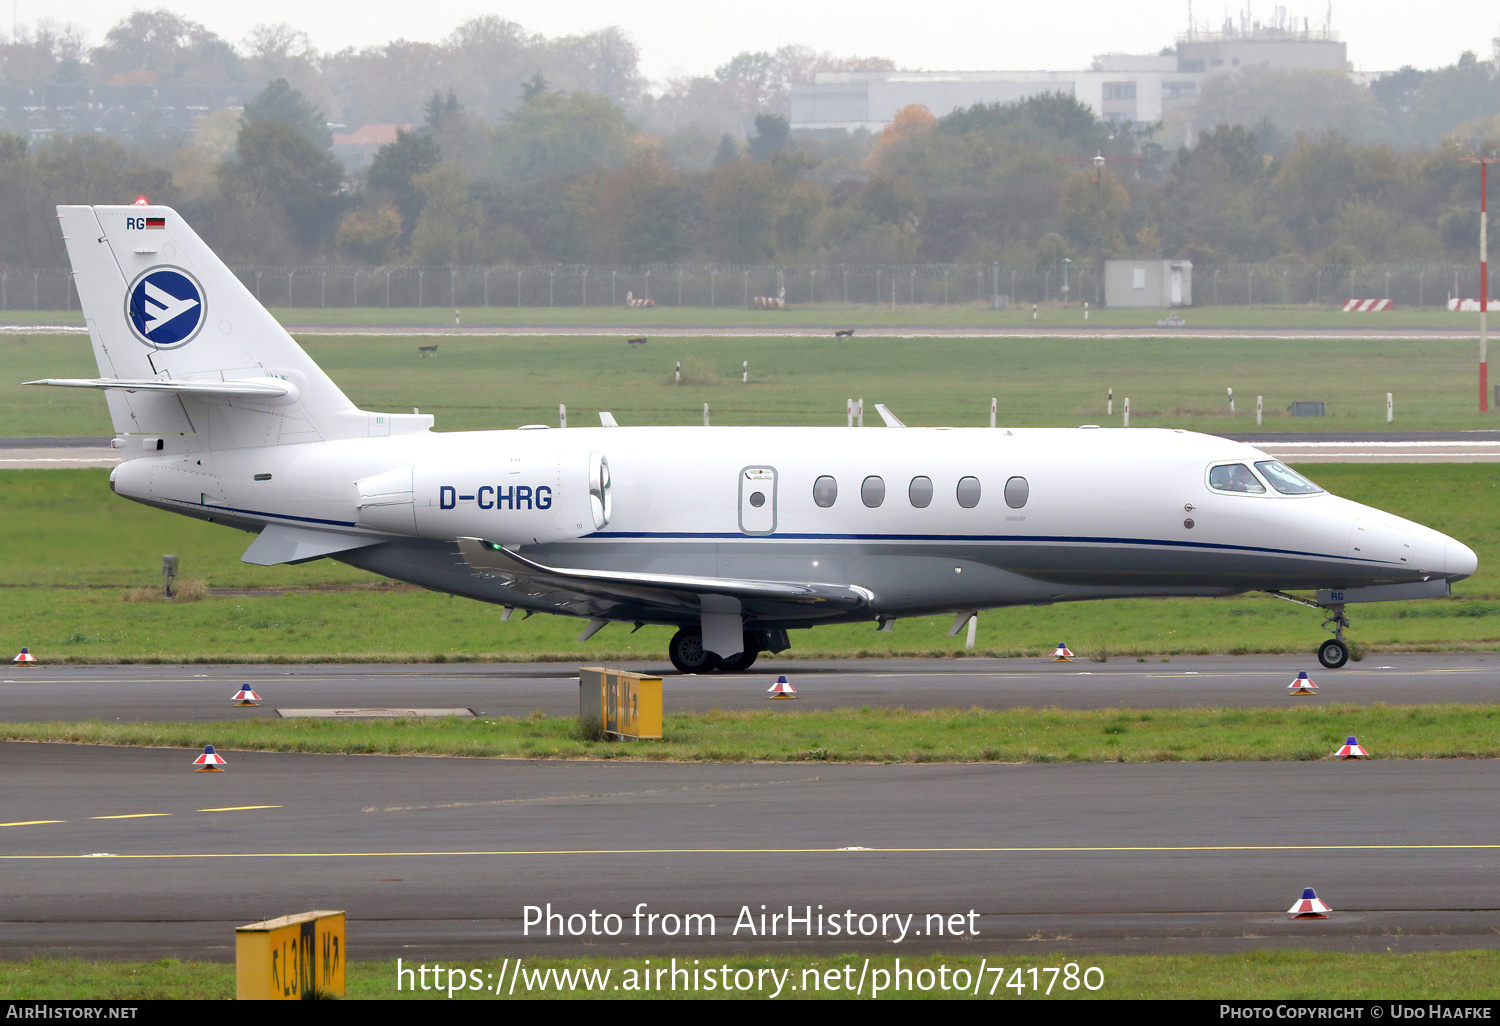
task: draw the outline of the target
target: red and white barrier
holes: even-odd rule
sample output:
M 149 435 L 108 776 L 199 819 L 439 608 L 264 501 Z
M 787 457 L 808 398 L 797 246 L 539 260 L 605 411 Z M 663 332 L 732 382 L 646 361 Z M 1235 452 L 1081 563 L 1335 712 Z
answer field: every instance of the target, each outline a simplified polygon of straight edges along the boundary
M 655 299 L 643 298 L 638 299 L 633 296 L 633 292 L 627 291 L 626 303 L 627 307 L 638 308 L 651 307 L 655 307 Z
M 1447 302 L 1447 310 L 1452 311 L 1478 312 L 1480 308 L 1480 300 L 1471 298 L 1467 299 L 1450 298 Z M 1487 306 L 1488 312 L 1500 312 L 1500 299 L 1487 299 Z
M 1394 301 L 1387 299 L 1351 299 L 1344 304 L 1343 312 L 1382 312 L 1394 309 Z
M 786 304 L 785 297 L 756 296 L 752 298 L 752 306 L 757 309 L 784 309 Z

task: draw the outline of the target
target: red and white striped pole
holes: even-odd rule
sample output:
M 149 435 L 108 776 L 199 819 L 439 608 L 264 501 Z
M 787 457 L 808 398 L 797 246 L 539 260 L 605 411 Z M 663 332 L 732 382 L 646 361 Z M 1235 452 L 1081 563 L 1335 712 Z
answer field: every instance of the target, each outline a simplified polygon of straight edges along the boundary
M 1480 271 L 1479 294 L 1480 326 L 1480 360 L 1479 373 L 1480 395 L 1480 412 L 1487 412 L 1489 408 L 1487 360 L 1487 344 L 1488 340 L 1487 323 L 1488 298 L 1487 247 L 1487 164 L 1498 158 L 1463 158 L 1479 164 L 1481 170 L 1480 211 Z

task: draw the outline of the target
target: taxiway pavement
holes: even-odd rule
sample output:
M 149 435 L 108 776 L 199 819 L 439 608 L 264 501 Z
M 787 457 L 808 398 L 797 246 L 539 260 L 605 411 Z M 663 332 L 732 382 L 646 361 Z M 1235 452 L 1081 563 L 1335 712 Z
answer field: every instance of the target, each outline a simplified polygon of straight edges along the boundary
M 688 958 L 730 953 L 859 952 L 890 956 L 935 949 L 957 954 L 1140 951 L 1244 951 L 1268 946 L 1384 952 L 1495 947 L 1500 891 L 1500 761 L 993 765 L 663 764 L 230 753 L 227 773 L 194 774 L 189 751 L 0 742 L 0 959 L 46 951 L 108 958 L 231 958 L 234 926 L 318 907 L 347 910 L 349 957 L 424 961 L 605 952 Z M 901 944 L 889 919 L 852 938 L 758 933 L 761 905 L 769 913 L 914 917 Z M 556 912 L 621 916 L 621 935 L 548 936 L 525 928 L 526 905 Z M 712 916 L 713 936 L 662 935 L 670 920 L 637 937 L 633 912 Z M 1325 922 L 1290 921 L 1284 911 L 1310 885 L 1336 912 Z M 930 915 L 963 919 L 960 936 L 936 935 Z M 747 909 L 758 930 L 733 929 Z
M 1500 700 L 1500 653 L 1378 654 L 1336 670 L 1323 670 L 1310 653 L 1304 656 L 1196 656 L 1061 663 L 1045 659 L 980 659 L 763 660 L 747 674 L 677 675 L 666 663 L 610 664 L 663 676 L 665 711 L 760 708 L 807 709 L 856 708 L 866 705 L 918 708 L 1158 708 L 1286 705 L 1288 683 L 1306 669 L 1320 686 L 1317 697 L 1299 701 L 1374 704 L 1492 703 Z M 522 716 L 539 709 L 554 717 L 578 714 L 577 665 L 563 663 L 402 665 L 373 664 L 188 666 L 52 666 L 0 668 L 0 721 L 21 722 L 98 719 L 109 721 L 196 721 L 278 716 L 278 709 L 466 708 L 481 716 Z M 766 691 L 781 673 L 798 689 L 796 702 L 769 702 Z M 258 708 L 235 708 L 229 699 L 244 684 L 250 684 L 263 700 Z

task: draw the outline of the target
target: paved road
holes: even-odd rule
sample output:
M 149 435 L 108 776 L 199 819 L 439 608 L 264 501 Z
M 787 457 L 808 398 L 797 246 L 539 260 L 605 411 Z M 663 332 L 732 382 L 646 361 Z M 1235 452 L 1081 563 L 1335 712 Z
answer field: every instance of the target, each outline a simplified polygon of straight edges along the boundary
M 1500 762 L 839 766 L 623 764 L 231 753 L 226 774 L 192 774 L 189 751 L 0 743 L 0 958 L 43 949 L 100 957 L 230 957 L 233 925 L 312 908 L 346 909 L 351 956 L 437 960 L 611 950 L 692 957 L 727 952 L 858 950 L 891 956 L 934 947 L 960 952 L 1242 951 L 1265 946 L 1407 951 L 1494 948 L 1500 885 Z M 743 907 L 758 917 L 762 903 L 771 911 L 916 915 L 910 930 L 929 931 L 928 915 L 962 915 L 978 937 L 757 938 L 732 931 Z M 714 915 L 713 938 L 551 938 L 523 935 L 524 906 L 550 904 L 557 913 L 655 913 Z M 1326 922 L 1291 922 L 1283 912 L 1310 885 L 1336 912 Z
M 1494 703 L 1500 700 L 1500 654 L 1380 654 L 1337 670 L 1323 670 L 1312 656 L 1174 657 L 1170 660 L 1054 663 L 1044 659 L 766 660 L 746 675 L 679 676 L 665 663 L 623 664 L 663 676 L 666 711 L 753 708 L 818 709 L 871 705 L 915 708 L 1124 707 L 1282 706 L 1288 702 L 1287 685 L 1306 668 L 1321 688 L 1317 697 L 1295 701 L 1370 704 Z M 0 669 L 0 721 L 21 722 L 92 719 L 131 721 L 214 720 L 277 716 L 280 709 L 467 708 L 484 715 L 524 716 L 539 708 L 552 717 L 578 714 L 577 666 L 563 663 L 538 664 L 239 666 L 48 666 Z M 769 702 L 765 690 L 784 672 L 798 692 L 797 702 Z M 264 701 L 260 708 L 236 709 L 229 700 L 243 683 L 250 683 Z

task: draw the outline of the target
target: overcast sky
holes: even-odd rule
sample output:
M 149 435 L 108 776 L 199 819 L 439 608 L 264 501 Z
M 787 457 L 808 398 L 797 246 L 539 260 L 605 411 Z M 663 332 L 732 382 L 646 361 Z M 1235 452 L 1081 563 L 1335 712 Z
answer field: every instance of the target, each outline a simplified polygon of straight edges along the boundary
M 376 45 L 398 38 L 435 42 L 469 18 L 491 13 L 548 36 L 576 34 L 611 25 L 622 27 L 640 48 L 642 73 L 656 82 L 678 75 L 706 74 L 738 52 L 799 44 L 845 56 L 883 56 L 903 67 L 930 70 L 1086 69 L 1092 55 L 1109 52 L 1155 53 L 1188 27 L 1188 0 L 1072 0 L 1066 3 L 1007 4 L 991 0 L 940 0 L 930 7 L 907 0 L 865 0 L 837 3 L 802 0 L 754 0 L 744 3 L 637 0 L 615 4 L 590 0 L 554 0 L 541 4 L 504 4 L 489 0 L 435 0 L 425 3 L 372 0 L 351 4 L 309 4 L 304 0 L 259 0 L 227 4 L 222 0 L 165 0 L 162 5 L 238 43 L 255 24 L 284 22 L 307 32 L 320 51 Z M 1451 63 L 1467 48 L 1488 59 L 1500 27 L 1500 7 L 1491 0 L 1445 0 L 1430 7 L 1403 0 L 1340 0 L 1332 6 L 1332 24 L 1357 71 L 1391 70 L 1407 64 L 1426 69 Z M 45 17 L 82 27 L 91 46 L 136 6 L 108 0 L 12 0 L 13 14 L 23 27 Z M 1220 28 L 1227 14 L 1249 10 L 1254 19 L 1271 22 L 1276 7 L 1269 0 L 1231 5 L 1197 0 L 1191 7 L 1198 27 Z M 1286 0 L 1282 5 L 1299 26 L 1305 17 L 1317 28 L 1327 17 L 1328 3 Z

